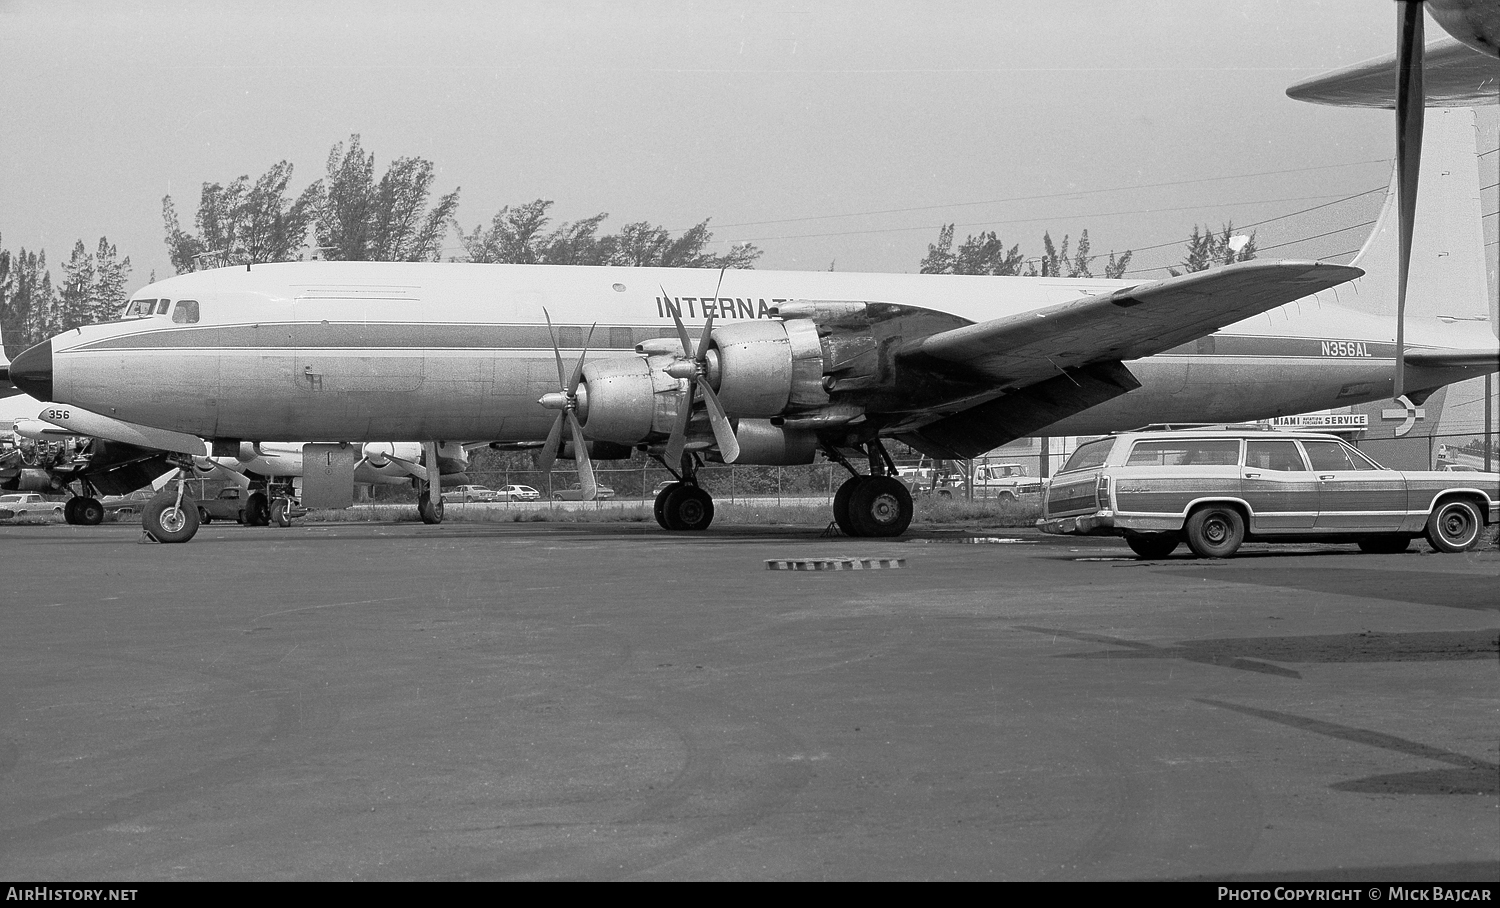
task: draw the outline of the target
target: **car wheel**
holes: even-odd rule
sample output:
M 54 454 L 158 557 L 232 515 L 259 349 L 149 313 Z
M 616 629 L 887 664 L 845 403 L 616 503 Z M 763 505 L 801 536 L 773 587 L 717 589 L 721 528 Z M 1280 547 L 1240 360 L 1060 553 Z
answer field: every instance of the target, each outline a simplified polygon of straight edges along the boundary
M 1484 524 L 1478 508 L 1468 499 L 1451 499 L 1441 503 L 1431 514 L 1426 525 L 1425 536 L 1436 551 L 1448 553 L 1463 552 L 1473 547 L 1478 541 Z
M 999 501 L 1003 504 L 1010 504 L 1017 501 L 1017 496 L 1013 492 L 1007 491 L 1001 491 L 998 496 Z
M 1357 544 L 1362 552 L 1373 554 L 1395 554 L 1407 551 L 1410 544 L 1410 538 L 1403 536 L 1372 536 L 1358 540 Z
M 1211 558 L 1227 558 L 1235 553 L 1244 540 L 1245 528 L 1243 517 L 1234 508 L 1221 505 L 1209 505 L 1194 511 L 1188 519 L 1185 529 L 1186 539 L 1191 550 L 1200 557 Z
M 1148 560 L 1156 560 L 1166 558 L 1172 554 L 1180 544 L 1180 537 L 1174 533 L 1162 533 L 1160 534 L 1136 535 L 1126 536 L 1125 540 L 1130 549 L 1140 558 Z
M 180 543 L 189 541 L 197 532 L 199 525 L 197 510 L 189 501 L 185 506 L 178 506 L 176 492 L 163 492 L 151 501 L 143 511 L 143 526 L 146 532 L 161 543 Z
M 198 510 L 201 524 L 206 525 L 211 523 L 213 518 L 205 508 L 199 507 Z

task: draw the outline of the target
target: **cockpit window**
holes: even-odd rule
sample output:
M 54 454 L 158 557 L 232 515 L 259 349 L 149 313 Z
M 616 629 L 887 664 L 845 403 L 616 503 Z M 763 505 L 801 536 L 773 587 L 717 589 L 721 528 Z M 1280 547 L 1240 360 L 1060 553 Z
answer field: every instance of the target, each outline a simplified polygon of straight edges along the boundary
M 167 313 L 171 300 L 163 299 L 158 302 L 155 312 L 155 314 L 162 315 Z
M 128 302 L 121 317 L 128 318 L 149 316 L 153 314 L 158 300 L 154 299 L 139 299 Z
M 199 322 L 199 303 L 195 300 L 182 300 L 177 302 L 172 314 L 172 319 L 174 323 L 191 324 Z

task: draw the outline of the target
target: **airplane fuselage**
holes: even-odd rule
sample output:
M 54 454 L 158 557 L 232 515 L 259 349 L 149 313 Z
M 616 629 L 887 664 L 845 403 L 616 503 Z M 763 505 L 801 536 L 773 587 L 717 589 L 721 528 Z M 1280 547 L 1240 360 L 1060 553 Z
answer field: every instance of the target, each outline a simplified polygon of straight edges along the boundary
M 554 416 L 537 399 L 559 387 L 547 310 L 569 366 L 588 342 L 588 361 L 634 356 L 637 343 L 677 337 L 671 316 L 676 309 L 695 337 L 709 313 L 717 323 L 772 319 L 771 308 L 798 299 L 890 302 L 940 313 L 959 325 L 1020 313 L 1129 285 L 1105 280 L 741 271 L 700 270 L 443 264 L 297 263 L 223 269 L 169 278 L 135 295 L 173 300 L 170 313 L 82 328 L 52 340 L 54 399 L 128 422 L 219 439 L 425 440 L 435 439 L 535 440 L 545 435 Z M 1127 364 L 1143 387 L 1056 424 L 1057 434 L 1088 434 L 1158 422 L 1230 421 L 1271 417 L 1390 397 L 1394 349 L 1391 323 L 1337 306 L 1335 291 L 1326 291 L 1233 325 L 1210 337 Z M 1433 387 L 1467 376 L 1450 370 L 1408 370 L 1408 387 Z M 1456 325 L 1450 337 L 1410 337 L 1412 347 L 1474 344 Z

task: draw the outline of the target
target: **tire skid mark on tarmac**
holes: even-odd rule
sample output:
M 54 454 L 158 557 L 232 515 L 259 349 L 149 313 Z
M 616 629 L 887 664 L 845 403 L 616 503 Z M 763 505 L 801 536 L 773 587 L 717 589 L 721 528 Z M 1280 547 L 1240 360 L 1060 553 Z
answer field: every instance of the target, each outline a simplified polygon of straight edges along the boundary
M 267 771 L 266 749 L 285 744 L 296 735 L 329 722 L 337 723 L 337 709 L 309 709 L 319 698 L 302 696 L 302 691 L 277 690 L 247 691 L 259 698 L 270 700 L 275 712 L 270 724 L 257 740 L 239 754 L 209 763 L 199 768 L 134 793 L 108 801 L 93 808 L 41 820 L 0 831 L 0 857 L 19 851 L 19 845 L 33 851 L 40 845 L 82 833 L 96 832 L 118 824 L 173 807 L 260 775 Z M 138 855 L 129 866 L 139 868 L 143 858 Z M 109 868 L 97 868 L 108 875 Z
M 1302 675 L 1298 672 L 1265 662 L 1243 658 L 1214 650 L 1195 647 L 1192 643 L 1163 646 L 1104 635 L 1033 626 L 1015 625 L 1016 629 L 1092 643 L 1104 644 L 1126 648 L 1125 652 L 1114 650 L 1080 653 L 1058 654 L 1055 658 L 1098 659 L 1174 659 L 1296 679 L 1301 679 Z

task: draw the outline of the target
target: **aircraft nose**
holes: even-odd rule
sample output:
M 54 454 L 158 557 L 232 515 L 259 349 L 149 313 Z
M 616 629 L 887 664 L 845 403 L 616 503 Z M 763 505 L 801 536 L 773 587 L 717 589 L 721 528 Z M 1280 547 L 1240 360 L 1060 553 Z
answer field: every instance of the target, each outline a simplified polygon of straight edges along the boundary
M 50 339 L 21 352 L 10 364 L 9 373 L 11 381 L 24 392 L 40 401 L 51 401 L 53 397 L 53 366 L 52 345 Z

